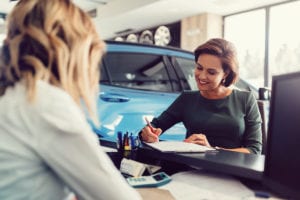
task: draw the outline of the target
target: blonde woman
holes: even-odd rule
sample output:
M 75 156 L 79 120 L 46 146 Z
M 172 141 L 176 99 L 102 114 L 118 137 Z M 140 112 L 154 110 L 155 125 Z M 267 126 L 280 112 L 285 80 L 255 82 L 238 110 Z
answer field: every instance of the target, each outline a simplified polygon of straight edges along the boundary
M 89 113 L 89 117 L 95 121 L 95 101 L 99 76 L 98 64 L 106 46 L 99 38 L 90 18 L 69 0 L 20 0 L 8 17 L 8 33 L 2 49 L 0 109 L 0 199 L 19 199 L 56 200 L 67 199 L 73 192 L 77 199 L 95 200 L 104 199 L 140 199 L 139 194 L 129 186 L 108 157 L 99 146 L 97 138 L 86 121 L 85 110 Z

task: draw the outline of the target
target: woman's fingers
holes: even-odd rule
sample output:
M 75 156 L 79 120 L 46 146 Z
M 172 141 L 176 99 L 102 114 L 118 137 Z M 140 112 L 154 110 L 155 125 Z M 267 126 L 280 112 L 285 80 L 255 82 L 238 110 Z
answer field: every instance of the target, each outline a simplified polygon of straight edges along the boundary
M 205 135 L 203 134 L 192 134 L 192 135 L 183 141 L 187 142 L 192 143 L 205 146 L 210 146 L 210 145 Z
M 189 143 L 193 143 L 199 145 L 206 146 L 205 143 L 206 145 L 205 141 L 201 140 L 196 140 Z
M 158 136 L 162 133 L 162 130 L 159 128 L 154 128 L 154 134 Z
M 161 133 L 161 129 L 159 129 L 153 128 L 153 130 L 154 132 L 151 131 L 150 127 L 146 126 L 142 129 L 142 134 L 141 134 L 143 141 L 148 142 L 157 142 L 159 140 L 158 137 Z

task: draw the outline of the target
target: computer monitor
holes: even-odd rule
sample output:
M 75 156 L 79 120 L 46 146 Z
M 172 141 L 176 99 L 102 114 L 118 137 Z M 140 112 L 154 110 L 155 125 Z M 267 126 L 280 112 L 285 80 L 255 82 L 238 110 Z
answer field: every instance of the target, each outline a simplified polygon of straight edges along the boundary
M 269 124 L 268 133 L 267 150 L 265 160 L 265 166 L 263 179 L 264 185 L 274 192 L 290 199 L 300 199 L 300 72 L 281 75 L 273 76 L 272 83 L 272 93 L 270 103 Z

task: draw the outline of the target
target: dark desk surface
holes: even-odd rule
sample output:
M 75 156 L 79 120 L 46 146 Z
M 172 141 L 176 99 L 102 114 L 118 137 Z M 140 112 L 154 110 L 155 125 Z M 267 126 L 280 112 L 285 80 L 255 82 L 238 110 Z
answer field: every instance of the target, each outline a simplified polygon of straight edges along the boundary
M 264 164 L 265 156 L 263 155 L 248 154 L 229 151 L 222 150 L 214 151 L 209 151 L 205 153 L 163 153 L 152 149 L 148 147 L 142 146 L 138 151 L 138 156 L 144 156 L 155 159 L 158 159 L 175 162 L 181 164 L 212 170 L 242 177 L 257 180 L 261 180 L 264 168 Z
M 131 159 L 136 160 L 150 164 L 156 164 L 150 162 L 157 161 L 161 161 L 173 163 L 181 165 L 185 165 L 191 167 L 201 168 L 224 173 L 258 181 L 262 179 L 264 168 L 264 164 L 265 156 L 263 155 L 248 154 L 229 151 L 222 150 L 214 151 L 209 151 L 205 153 L 163 153 L 157 150 L 155 150 L 145 145 L 141 145 L 137 150 L 133 151 L 129 151 L 116 154 L 109 155 L 114 158 L 115 165 L 119 168 L 119 163 L 123 156 Z M 102 146 L 115 146 L 109 143 L 101 141 Z M 170 168 L 174 167 L 171 163 Z
M 161 166 L 163 171 L 170 175 L 179 172 L 192 169 L 199 168 L 213 172 L 218 172 L 235 176 L 245 185 L 252 190 L 264 191 L 275 197 L 271 191 L 262 184 L 262 180 L 265 156 L 263 155 L 247 154 L 229 151 L 222 150 L 203 153 L 163 153 L 146 146 L 141 145 L 138 149 L 133 151 L 111 152 L 107 152 L 117 168 L 120 168 L 120 163 L 123 157 L 149 164 L 156 164 Z M 104 146 L 116 149 L 116 145 L 115 142 L 101 140 L 101 145 Z M 275 199 L 280 199 L 277 195 Z

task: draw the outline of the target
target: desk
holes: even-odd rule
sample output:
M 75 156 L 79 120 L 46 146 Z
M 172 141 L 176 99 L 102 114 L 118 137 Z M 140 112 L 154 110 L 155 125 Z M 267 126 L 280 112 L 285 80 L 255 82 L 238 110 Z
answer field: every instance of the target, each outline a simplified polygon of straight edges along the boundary
M 261 180 L 263 173 L 265 156 L 263 155 L 248 154 L 222 150 L 215 151 L 203 153 L 163 153 L 159 151 L 150 148 L 146 146 L 142 146 L 138 149 L 138 153 L 137 160 L 141 157 L 145 157 L 149 158 L 162 160 L 176 162 L 174 163 L 184 164 L 189 166 L 207 169 L 228 174 L 246 178 L 256 180 Z
M 114 162 L 117 167 L 119 167 L 119 163 L 123 156 L 135 160 L 143 162 L 150 164 L 157 164 L 152 162 L 155 161 L 171 162 L 176 163 L 180 165 L 185 165 L 191 167 L 207 169 L 214 171 L 219 172 L 254 180 L 261 180 L 263 174 L 264 168 L 265 155 L 248 154 L 222 150 L 215 151 L 203 153 L 164 153 L 153 149 L 145 145 L 141 145 L 138 149 L 134 151 L 124 152 L 123 154 L 117 153 L 111 153 L 110 155 Z M 102 145 L 108 143 L 100 141 Z M 113 145 L 107 144 L 111 147 Z
M 162 169 L 170 175 L 177 172 L 200 168 L 212 173 L 216 172 L 222 176 L 222 174 L 232 175 L 239 178 L 239 179 L 244 185 L 253 190 L 262 190 L 269 191 L 261 185 L 261 181 L 263 175 L 265 155 L 247 154 L 229 151 L 221 150 L 202 153 L 164 153 L 153 149 L 142 144 L 137 150 L 120 152 L 108 152 L 109 157 L 110 156 L 117 168 L 119 168 L 121 160 L 123 157 L 149 164 L 155 164 L 170 163 L 167 167 L 164 165 Z M 115 144 L 100 141 L 102 145 L 114 148 Z M 173 169 L 173 173 L 168 172 L 169 169 Z M 256 199 L 255 197 L 250 199 Z

